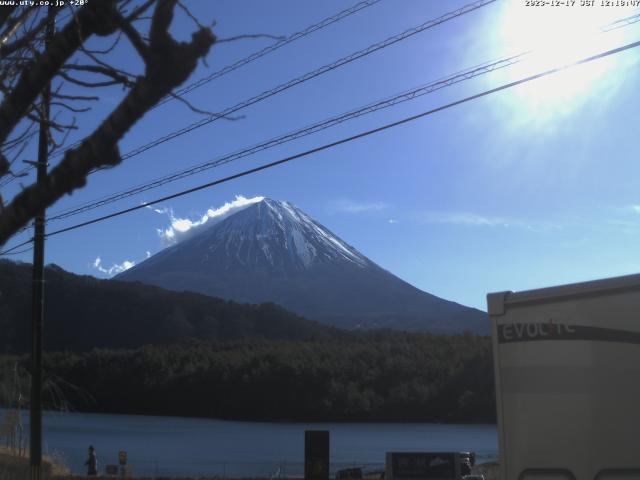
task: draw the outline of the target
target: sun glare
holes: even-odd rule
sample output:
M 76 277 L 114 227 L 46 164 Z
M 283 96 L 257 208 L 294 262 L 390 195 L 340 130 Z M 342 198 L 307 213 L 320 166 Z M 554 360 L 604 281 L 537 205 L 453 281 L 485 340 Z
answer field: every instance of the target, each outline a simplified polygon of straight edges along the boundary
M 640 38 L 634 25 L 613 29 L 611 23 L 638 13 L 635 9 L 624 7 L 607 8 L 596 4 L 592 6 L 579 6 L 580 0 L 573 7 L 530 7 L 519 1 L 507 2 L 503 8 L 495 35 L 496 40 L 494 54 L 500 57 L 511 54 L 530 52 L 524 61 L 501 72 L 503 81 L 514 81 L 536 73 L 569 64 L 630 42 L 634 36 Z M 616 71 L 620 64 L 618 56 L 610 56 L 590 63 L 573 67 L 545 78 L 538 79 L 516 88 L 509 96 L 509 100 L 528 121 L 547 121 L 551 116 L 573 112 L 575 108 L 595 95 L 601 96 L 614 88 L 621 75 Z

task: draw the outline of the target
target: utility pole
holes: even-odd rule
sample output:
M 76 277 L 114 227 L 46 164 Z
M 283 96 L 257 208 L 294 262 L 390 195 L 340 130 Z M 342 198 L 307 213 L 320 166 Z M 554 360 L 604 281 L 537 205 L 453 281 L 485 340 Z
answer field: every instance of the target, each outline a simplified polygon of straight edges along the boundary
M 30 423 L 30 454 L 31 480 L 41 480 L 42 448 L 42 351 L 44 302 L 44 254 L 45 232 L 45 211 L 44 209 L 35 216 L 34 228 L 33 276 L 32 285 L 32 347 L 31 370 Z M 42 185 L 46 180 L 48 161 L 48 134 L 50 110 L 51 85 L 49 81 L 41 93 L 42 107 L 40 114 L 39 137 L 37 168 L 37 185 Z M 45 35 L 45 51 L 50 43 L 54 33 L 55 23 L 55 7 L 49 6 L 47 13 L 48 19 Z

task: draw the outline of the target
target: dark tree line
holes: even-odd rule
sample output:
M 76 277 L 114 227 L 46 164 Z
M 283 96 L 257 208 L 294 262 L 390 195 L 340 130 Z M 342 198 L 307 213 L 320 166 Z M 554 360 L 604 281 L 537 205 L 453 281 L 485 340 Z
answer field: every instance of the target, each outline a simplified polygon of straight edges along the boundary
M 388 332 L 371 332 L 342 339 L 303 341 L 253 341 L 227 344 L 196 342 L 163 346 L 147 346 L 133 350 L 94 350 L 83 353 L 60 352 L 47 354 L 45 361 L 47 376 L 65 380 L 61 387 L 68 402 L 80 411 L 211 417 L 215 418 L 272 421 L 376 421 L 495 422 L 494 386 L 490 343 L 487 338 L 472 335 L 442 336 Z
M 47 327 L 45 331 L 45 384 L 50 407 L 69 406 L 84 411 L 194 416 L 247 420 L 354 421 L 494 421 L 495 413 L 490 339 L 470 334 L 449 336 L 383 331 L 345 331 L 310 322 L 275 305 L 245 305 L 187 292 L 173 292 L 137 283 L 109 281 L 71 274 L 53 265 L 47 269 Z M 15 355 L 0 357 L 0 403 L 10 404 L 16 363 L 24 394 L 28 397 L 28 358 L 19 356 L 29 351 L 30 265 L 0 261 L 0 353 Z

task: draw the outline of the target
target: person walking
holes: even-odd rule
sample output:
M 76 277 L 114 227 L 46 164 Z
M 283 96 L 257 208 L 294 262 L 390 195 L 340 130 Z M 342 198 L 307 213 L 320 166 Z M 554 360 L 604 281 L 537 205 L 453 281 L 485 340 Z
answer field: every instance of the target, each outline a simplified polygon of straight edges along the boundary
M 98 468 L 97 458 L 94 447 L 90 444 L 88 451 L 88 458 L 85 464 L 87 467 L 87 476 L 96 476 Z

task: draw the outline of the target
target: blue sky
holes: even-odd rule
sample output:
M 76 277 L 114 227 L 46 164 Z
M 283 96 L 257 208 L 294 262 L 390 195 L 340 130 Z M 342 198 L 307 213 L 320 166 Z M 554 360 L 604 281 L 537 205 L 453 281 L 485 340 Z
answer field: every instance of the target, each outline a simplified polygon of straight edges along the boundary
M 377 263 L 421 289 L 456 302 L 484 309 L 486 292 L 525 289 L 639 272 L 640 168 L 636 153 L 639 89 L 637 49 L 530 84 L 488 96 L 406 125 L 263 172 L 157 206 L 178 218 L 195 220 L 241 195 L 250 198 L 260 195 L 292 202 Z M 92 175 L 86 187 L 48 209 L 53 213 L 208 160 L 490 60 L 533 47 L 540 52 L 522 64 L 461 83 L 426 96 L 93 211 L 47 226 L 56 229 L 197 185 L 481 92 L 553 65 L 640 39 L 640 28 L 635 25 L 604 34 L 587 35 L 594 27 L 638 12 L 623 8 L 526 9 L 519 0 L 503 0 L 424 32 L 248 108 L 238 120 L 216 122 L 128 160 L 119 167 Z M 187 97 L 200 108 L 217 111 L 468 3 L 457 1 L 385 0 L 196 90 Z M 48 239 L 45 260 L 71 271 L 106 278 L 115 265 L 141 261 L 165 247 L 159 232 L 171 226 L 169 215 L 145 210 Z M 186 2 L 203 24 L 216 20 L 215 33 L 221 38 L 250 33 L 289 35 L 356 3 L 352 1 L 190 1 Z M 201 118 L 174 100 L 149 113 L 121 142 L 122 153 Z M 274 40 L 254 39 L 216 45 L 189 81 L 196 80 L 269 44 Z M 84 118 L 75 139 L 90 131 L 123 95 L 120 88 L 102 90 L 100 103 Z M 114 62 L 133 70 L 140 66 L 126 43 L 114 53 Z M 185 39 L 196 28 L 185 16 L 178 14 L 174 34 Z M 9 198 L 19 186 L 14 182 L 1 193 Z M 25 233 L 8 243 L 8 247 L 29 237 Z M 30 262 L 30 253 L 11 258 Z

